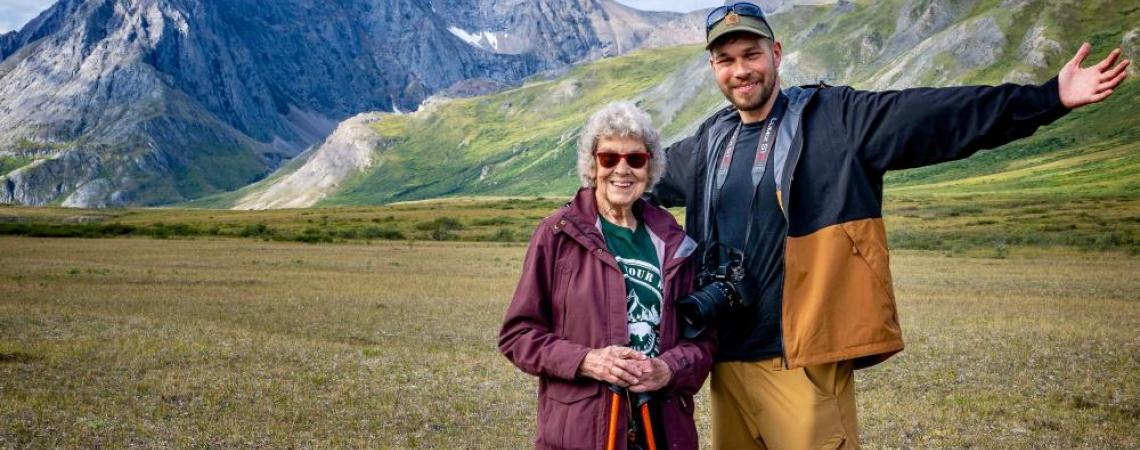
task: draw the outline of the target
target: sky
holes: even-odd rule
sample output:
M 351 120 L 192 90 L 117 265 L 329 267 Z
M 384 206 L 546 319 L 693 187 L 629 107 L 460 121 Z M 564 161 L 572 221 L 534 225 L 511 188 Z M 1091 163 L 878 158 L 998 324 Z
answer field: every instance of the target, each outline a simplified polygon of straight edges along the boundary
M 55 0 L 0 0 L 0 33 L 4 33 L 18 29 L 55 2 Z M 669 11 L 688 12 L 695 10 L 724 4 L 724 0 L 616 0 L 619 2 L 643 10 Z
M 17 29 L 21 27 L 41 12 L 56 2 L 53 0 L 0 0 L 0 33 L 5 33 Z

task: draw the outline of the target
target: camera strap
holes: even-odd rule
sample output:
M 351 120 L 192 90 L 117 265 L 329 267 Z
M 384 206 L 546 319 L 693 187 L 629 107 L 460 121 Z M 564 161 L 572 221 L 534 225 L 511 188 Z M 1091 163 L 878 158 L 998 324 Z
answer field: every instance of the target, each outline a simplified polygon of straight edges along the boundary
M 787 107 L 787 99 L 781 95 L 770 113 L 764 130 L 758 144 L 751 172 L 753 188 L 757 187 L 763 175 L 768 155 L 774 145 L 778 125 Z M 718 195 L 725 184 L 743 122 L 736 126 L 724 152 L 717 165 L 716 172 L 715 194 Z
M 787 108 L 788 99 L 783 95 L 778 93 L 779 97 L 768 117 L 766 125 L 757 146 L 756 152 L 751 171 L 751 177 L 753 188 L 751 200 L 748 206 L 748 216 L 745 234 L 745 248 L 748 248 L 751 233 L 754 210 L 753 206 L 760 181 L 763 177 L 769 154 L 774 146 L 777 135 L 778 126 Z M 735 128 L 723 154 L 715 167 L 715 183 L 709 211 L 710 223 L 716 220 L 716 210 L 719 206 L 721 191 L 726 181 L 743 123 L 741 121 Z M 711 231 L 716 232 L 715 224 Z

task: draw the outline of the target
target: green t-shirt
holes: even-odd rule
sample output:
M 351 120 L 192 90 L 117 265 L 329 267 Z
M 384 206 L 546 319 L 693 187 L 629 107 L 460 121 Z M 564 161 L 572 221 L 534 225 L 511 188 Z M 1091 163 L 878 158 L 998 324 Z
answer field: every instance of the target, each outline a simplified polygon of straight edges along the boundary
M 655 247 L 642 221 L 639 220 L 635 231 L 612 223 L 601 217 L 601 228 L 609 250 L 614 256 L 624 276 L 627 293 L 627 318 L 630 341 L 630 347 L 641 352 L 650 357 L 655 357 L 660 354 L 659 331 L 663 285 L 660 267 Z

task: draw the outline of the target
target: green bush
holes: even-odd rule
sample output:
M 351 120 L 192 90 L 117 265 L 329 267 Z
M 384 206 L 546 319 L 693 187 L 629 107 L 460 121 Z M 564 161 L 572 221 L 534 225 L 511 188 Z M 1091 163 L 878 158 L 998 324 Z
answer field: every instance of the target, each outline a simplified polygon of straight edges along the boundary
M 517 240 L 514 230 L 507 228 L 498 228 L 495 233 L 490 236 L 488 240 L 498 242 L 513 242 Z
M 1127 247 L 1135 243 L 1130 237 L 1120 232 L 1115 231 L 1113 232 L 1105 233 L 1097 236 L 1091 246 L 1094 250 L 1108 250 Z
M 240 231 L 239 235 L 243 237 L 270 237 L 275 234 L 275 230 L 263 222 L 260 223 L 248 225 Z
M 39 224 L 0 223 L 0 235 L 15 235 L 50 238 L 92 238 L 122 236 L 136 233 L 139 229 L 135 226 L 116 223 L 106 224 L 73 224 L 61 225 Z
M 183 223 L 177 223 L 169 225 L 160 222 L 156 222 L 149 227 L 141 230 L 143 234 L 150 236 L 157 239 L 165 239 L 171 236 L 192 236 L 201 234 L 197 228 L 191 225 Z
M 317 243 L 324 242 L 329 243 L 333 242 L 333 237 L 322 229 L 311 227 L 304 229 L 301 234 L 294 237 L 293 240 L 298 242 L 313 243 Z
M 376 226 L 370 226 L 365 228 L 364 228 L 361 234 L 364 238 L 371 239 L 401 240 L 405 239 L 405 235 L 400 230 L 388 229 Z
M 906 230 L 899 230 L 888 234 L 889 247 L 895 249 L 930 250 L 945 250 L 942 239 L 936 235 L 931 233 L 913 232 Z
M 455 240 L 458 236 L 452 231 L 461 230 L 465 227 L 458 219 L 448 216 L 444 216 L 430 221 L 420 222 L 415 225 L 416 229 L 422 231 L 428 231 L 428 237 L 433 240 L 440 241 Z
M 505 216 L 498 216 L 490 218 L 478 219 L 474 220 L 472 225 L 481 226 L 489 226 L 508 225 L 511 223 L 511 219 Z
M 429 235 L 432 240 L 439 241 L 443 241 L 454 240 L 458 236 L 448 230 L 442 228 L 431 231 Z
M 994 252 L 993 257 L 997 259 L 1006 259 L 1009 253 L 1009 249 L 1004 241 L 999 241 L 994 243 Z
M 415 229 L 422 231 L 431 231 L 440 230 L 447 231 L 462 230 L 464 227 L 462 223 L 458 219 L 447 216 L 443 216 L 430 221 L 420 222 L 415 225 Z

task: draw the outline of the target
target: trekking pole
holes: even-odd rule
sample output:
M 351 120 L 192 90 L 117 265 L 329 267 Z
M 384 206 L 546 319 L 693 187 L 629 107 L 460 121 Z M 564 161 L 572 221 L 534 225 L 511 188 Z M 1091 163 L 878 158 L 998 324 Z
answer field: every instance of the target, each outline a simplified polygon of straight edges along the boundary
M 646 442 L 649 450 L 658 450 L 655 441 L 655 437 L 650 416 L 649 405 L 650 404 L 646 403 L 641 406 L 641 412 L 645 433 Z
M 620 399 L 619 394 L 615 392 L 611 392 L 611 408 L 609 422 L 609 426 L 606 450 L 615 450 L 616 448 L 618 419 L 620 406 Z

